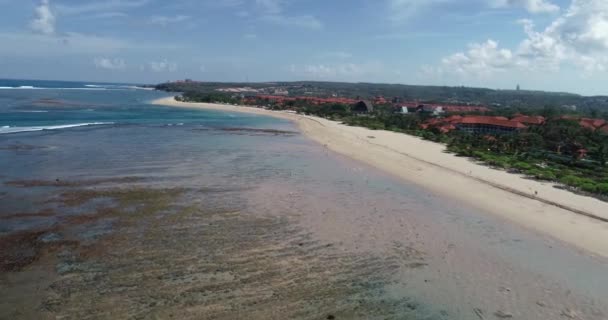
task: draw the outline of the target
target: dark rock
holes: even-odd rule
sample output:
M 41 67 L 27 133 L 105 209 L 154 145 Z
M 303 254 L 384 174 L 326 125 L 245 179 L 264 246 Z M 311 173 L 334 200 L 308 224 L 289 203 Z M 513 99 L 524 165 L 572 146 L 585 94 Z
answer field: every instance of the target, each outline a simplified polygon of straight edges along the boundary
M 505 319 L 514 317 L 513 316 L 513 315 L 509 313 L 500 310 L 494 313 L 494 315 L 498 318 Z

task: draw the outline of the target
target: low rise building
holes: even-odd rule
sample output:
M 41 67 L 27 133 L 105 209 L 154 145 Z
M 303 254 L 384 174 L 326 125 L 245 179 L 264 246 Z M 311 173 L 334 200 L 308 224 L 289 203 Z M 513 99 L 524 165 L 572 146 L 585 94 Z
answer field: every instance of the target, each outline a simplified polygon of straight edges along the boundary
M 445 118 L 437 118 L 426 121 L 421 127 L 424 129 L 436 128 L 440 133 L 447 133 L 454 130 L 458 130 L 470 133 L 479 134 L 503 134 L 516 132 L 527 128 L 527 126 L 520 122 L 514 121 L 504 117 L 476 116 L 461 116 L 455 115 Z
M 478 134 L 499 134 L 512 133 L 527 128 L 527 126 L 520 122 L 510 120 L 502 117 L 469 116 L 471 117 L 464 117 L 456 123 L 457 130 Z
M 513 121 L 520 122 L 526 125 L 533 125 L 531 126 L 538 125 L 542 125 L 544 124 L 546 120 L 544 117 L 540 116 L 532 116 L 520 115 L 516 115 L 515 117 L 511 119 Z
M 360 114 L 365 114 L 373 112 L 374 109 L 372 103 L 369 101 L 361 100 L 353 105 L 351 109 L 353 113 Z

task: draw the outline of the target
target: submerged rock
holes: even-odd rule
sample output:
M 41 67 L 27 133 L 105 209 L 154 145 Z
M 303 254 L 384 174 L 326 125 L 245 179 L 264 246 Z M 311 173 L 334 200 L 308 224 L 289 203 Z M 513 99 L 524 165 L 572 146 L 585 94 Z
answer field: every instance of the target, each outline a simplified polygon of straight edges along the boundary
M 60 241 L 62 240 L 62 236 L 56 233 L 46 233 L 48 234 L 44 234 L 38 238 L 38 240 L 44 243 L 48 243 Z

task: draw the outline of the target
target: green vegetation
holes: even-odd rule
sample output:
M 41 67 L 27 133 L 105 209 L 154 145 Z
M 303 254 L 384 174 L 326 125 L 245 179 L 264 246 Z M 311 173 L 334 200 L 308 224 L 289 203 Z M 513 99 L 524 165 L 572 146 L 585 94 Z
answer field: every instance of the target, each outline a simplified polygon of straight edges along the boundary
M 404 115 L 391 113 L 381 107 L 373 114 L 364 116 L 348 114 L 344 115 L 343 109 L 330 105 L 304 108 L 302 112 L 341 121 L 347 125 L 367 127 L 373 130 L 389 130 L 418 136 L 424 139 L 447 144 L 449 151 L 461 156 L 471 157 L 490 166 L 522 174 L 535 179 L 561 183 L 576 191 L 589 193 L 597 196 L 608 197 L 608 136 L 583 128 L 575 121 L 556 118 L 549 119 L 545 125 L 533 127 L 521 132 L 493 136 L 469 134 L 459 131 L 443 134 L 434 129 L 422 130 L 419 126 L 430 116 L 422 114 Z M 581 158 L 581 150 L 586 150 L 586 157 Z M 332 113 L 333 109 L 341 112 Z
M 174 97 L 177 101 L 192 102 L 216 103 L 235 104 L 240 103 L 240 99 L 233 97 L 230 95 L 216 92 L 206 93 L 194 91 L 188 91 L 179 96 Z
M 606 149 L 608 149 L 608 137 L 581 127 L 573 121 L 563 120 L 549 120 L 545 125 L 531 128 L 524 132 L 492 137 L 454 132 L 448 135 L 448 150 L 458 155 L 471 157 L 491 166 L 524 174 L 535 179 L 558 182 L 581 191 L 604 196 L 608 196 L 608 171 L 606 167 Z M 585 158 L 581 158 L 581 149 L 588 152 Z
M 350 83 L 329 82 L 306 82 L 241 83 L 199 82 L 186 82 L 166 83 L 157 85 L 156 89 L 170 92 L 199 93 L 216 93 L 219 88 L 244 87 L 251 88 L 258 91 L 248 94 L 274 94 L 275 90 L 288 91 L 290 96 L 302 96 L 329 97 L 333 96 L 368 99 L 378 96 L 404 101 L 411 101 L 447 103 L 482 104 L 498 108 L 496 110 L 510 112 L 525 109 L 541 110 L 548 106 L 553 106 L 558 112 L 560 108 L 566 111 L 572 110 L 563 106 L 576 106 L 576 110 L 594 118 L 602 117 L 608 120 L 608 97 L 603 96 L 587 97 L 568 93 L 518 90 L 496 90 L 481 88 L 437 86 L 419 86 L 395 84 Z

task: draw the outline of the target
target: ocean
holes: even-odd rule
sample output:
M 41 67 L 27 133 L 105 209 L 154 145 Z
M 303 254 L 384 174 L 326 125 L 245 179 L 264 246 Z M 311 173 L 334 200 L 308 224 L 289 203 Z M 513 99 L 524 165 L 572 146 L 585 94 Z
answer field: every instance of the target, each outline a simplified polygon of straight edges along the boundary
M 96 84 L 75 82 L 0 80 L 0 134 L 45 130 L 53 130 L 89 126 L 156 125 L 197 125 L 201 126 L 230 125 L 238 126 L 246 122 L 255 126 L 263 126 L 269 119 L 244 116 L 236 117 L 232 115 L 224 117 L 212 112 L 177 110 L 173 108 L 152 106 L 146 103 L 152 100 L 168 96 L 167 93 L 138 89 L 134 85 L 116 84 Z
M 295 125 L 285 120 L 255 115 L 155 106 L 148 102 L 171 94 L 138 89 L 131 85 L 13 80 L 0 83 L 0 188 L 0 319 L 82 318 L 235 319 L 487 319 L 493 318 L 554 319 L 574 314 L 590 319 L 605 319 L 606 264 L 575 249 L 394 178 L 375 169 L 331 152 L 303 136 Z

